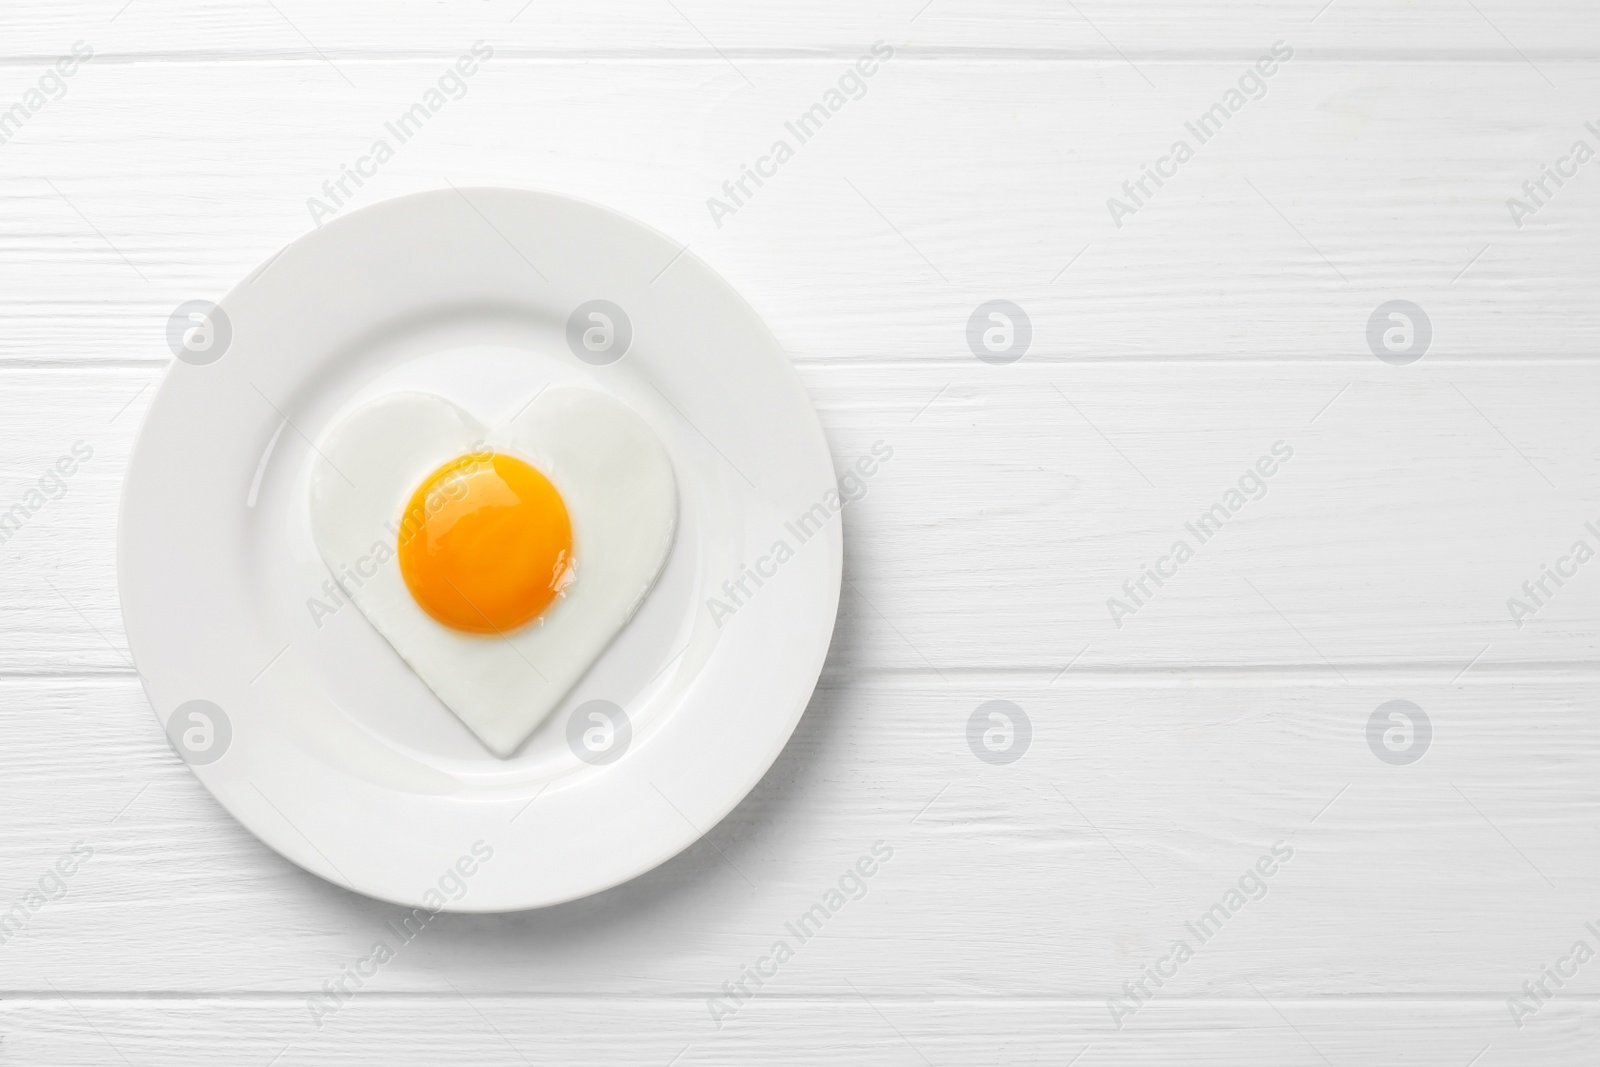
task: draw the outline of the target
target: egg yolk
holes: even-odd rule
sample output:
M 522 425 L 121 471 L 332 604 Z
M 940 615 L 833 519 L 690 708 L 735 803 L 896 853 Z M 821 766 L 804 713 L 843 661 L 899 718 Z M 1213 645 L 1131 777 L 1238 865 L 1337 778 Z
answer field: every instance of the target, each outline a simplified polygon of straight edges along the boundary
M 438 622 L 453 629 L 476 634 L 503 634 L 526 624 L 545 610 L 571 577 L 573 558 L 570 519 L 560 494 L 543 474 L 516 457 L 493 453 L 466 454 L 443 465 L 425 479 L 410 498 L 399 528 L 398 561 L 405 583 L 419 606 Z

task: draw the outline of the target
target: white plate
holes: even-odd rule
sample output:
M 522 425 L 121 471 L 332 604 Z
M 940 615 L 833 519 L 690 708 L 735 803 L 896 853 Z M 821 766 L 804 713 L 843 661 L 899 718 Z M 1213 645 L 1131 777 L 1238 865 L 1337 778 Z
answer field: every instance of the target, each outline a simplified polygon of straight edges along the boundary
M 120 591 L 128 638 L 148 696 L 174 747 L 226 809 L 276 851 L 335 884 L 400 904 L 456 911 L 500 911 L 556 904 L 618 884 L 674 856 L 730 811 L 773 763 L 810 699 L 831 637 L 840 586 L 842 543 L 834 469 L 814 411 L 784 352 L 753 310 L 705 264 L 659 233 L 604 208 L 556 195 L 505 189 L 451 189 L 398 198 L 339 218 L 296 241 L 230 292 L 190 333 L 186 306 L 168 334 L 184 358 L 173 362 L 142 428 L 124 488 L 119 536 Z M 314 623 L 310 605 L 329 576 L 309 538 L 307 485 L 315 441 L 345 413 L 388 390 L 429 388 L 491 422 L 514 413 L 545 384 L 578 382 L 619 396 L 651 424 L 670 454 L 679 484 L 680 525 L 671 557 L 646 603 L 557 710 L 512 759 L 495 759 L 445 708 L 352 605 Z M 632 327 L 624 354 L 617 328 L 610 352 L 583 348 L 586 306 L 569 345 L 569 318 L 594 299 L 612 302 Z M 578 707 L 596 699 L 626 709 L 611 735 Z M 747 576 L 736 606 L 723 588 L 763 558 L 761 585 Z M 780 540 L 794 553 L 779 566 L 772 561 Z

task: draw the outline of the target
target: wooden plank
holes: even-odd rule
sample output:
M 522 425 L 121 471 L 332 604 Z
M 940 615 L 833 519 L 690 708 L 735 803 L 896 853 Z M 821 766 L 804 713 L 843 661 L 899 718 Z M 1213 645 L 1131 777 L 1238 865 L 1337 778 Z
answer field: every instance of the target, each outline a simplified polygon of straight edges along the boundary
M 180 61 L 194 56 L 289 57 L 354 61 L 375 55 L 442 54 L 452 39 L 484 37 L 535 53 L 597 55 L 726 54 L 737 60 L 746 51 L 801 53 L 848 48 L 881 37 L 928 50 L 1004 49 L 1030 53 L 1054 51 L 1115 61 L 1250 50 L 1277 37 L 1299 37 L 1322 48 L 1397 56 L 1466 54 L 1525 64 L 1523 56 L 1593 54 L 1600 46 L 1590 8 L 1574 0 L 1517 5 L 1504 0 L 1468 5 L 1422 0 L 1401 6 L 1370 0 L 1266 6 L 1242 0 L 1184 3 L 1179 0 L 1090 0 L 1070 6 L 1032 0 L 985 4 L 980 0 L 911 0 L 892 4 L 851 4 L 841 0 L 818 0 L 793 9 L 769 10 L 710 0 L 666 5 L 640 0 L 615 0 L 576 8 L 516 1 L 427 3 L 415 0 L 387 5 L 381 21 L 356 1 L 255 5 L 242 0 L 208 3 L 193 0 L 149 6 L 136 2 L 58 4 L 29 0 L 7 9 L 7 51 L 20 56 L 49 56 L 78 37 L 91 39 L 112 54 Z
M 437 85 L 443 59 L 365 62 L 353 89 L 318 60 L 249 65 L 219 61 L 91 63 L 5 146 L 0 203 L 0 360 L 31 362 L 165 359 L 165 319 L 181 301 L 223 293 L 314 223 L 311 199 L 334 205 L 324 187 L 388 138 L 396 154 L 359 187 L 347 181 L 339 210 L 450 182 L 544 187 L 608 203 L 685 242 L 747 294 L 797 360 L 971 360 L 965 325 L 979 304 L 999 297 L 1020 304 L 1032 320 L 1031 361 L 1237 360 L 1369 363 L 1368 320 L 1381 303 L 1404 298 L 1424 308 L 1432 327 L 1428 361 L 1593 359 L 1599 272 L 1590 235 L 1596 194 L 1585 166 L 1559 190 L 1541 175 L 1580 139 L 1600 148 L 1575 105 L 1528 106 L 1548 86 L 1523 62 L 1320 60 L 1297 53 L 1205 144 L 1187 128 L 1250 72 L 1250 58 L 1145 64 L 1161 87 L 1154 90 L 1124 65 L 962 57 L 890 60 L 804 144 L 786 127 L 836 87 L 850 57 L 739 60 L 760 86 L 753 90 L 722 60 L 491 59 L 404 145 L 385 127 Z M 1594 93 L 1594 64 L 1554 59 L 1538 61 L 1574 100 Z M 795 152 L 759 189 L 748 178 L 737 203 L 724 189 L 784 138 Z M 1181 137 L 1195 154 L 1158 188 L 1140 170 L 1167 158 Z M 1536 213 L 1516 221 L 1507 205 L 1531 178 L 1547 183 Z M 25 89 L 32 70 L 1 70 L 0 99 Z
M 842 470 L 881 441 L 895 452 L 845 511 L 847 584 L 831 664 L 843 668 L 1123 671 L 1265 667 L 1310 673 L 1337 685 L 1364 667 L 1426 669 L 1436 681 L 1533 664 L 1594 663 L 1600 626 L 1600 587 L 1586 566 L 1558 587 L 1542 568 L 1573 565 L 1574 542 L 1600 548 L 1600 476 L 1591 460 L 1589 417 L 1600 394 L 1600 372 L 1591 363 L 1287 365 L 1266 370 L 1252 365 L 990 366 L 970 359 L 953 365 L 806 365 L 802 369 Z M 153 368 L 37 369 L 0 373 L 0 512 L 19 501 L 78 440 L 94 450 L 66 487 L 0 548 L 0 670 L 37 671 L 127 670 L 116 595 L 113 536 L 121 474 L 157 374 Z M 1242 505 L 1219 532 L 1198 522 L 1233 502 Z M 1157 587 L 1143 570 L 1156 564 L 1177 574 Z M 1249 477 L 1263 457 L 1277 465 L 1271 478 Z M 1172 547 L 1181 539 L 1194 554 L 1179 567 Z M 1273 447 L 1293 449 L 1292 460 L 1273 460 Z
M 1007 674 L 830 676 L 784 754 L 746 802 L 681 857 L 618 889 L 557 909 L 497 916 L 440 916 L 403 946 L 393 932 L 402 910 L 344 892 L 286 863 L 226 816 L 167 747 L 137 685 L 130 679 L 0 679 L 0 737 L 10 768 L 0 787 L 0 902 L 24 896 L 79 842 L 92 853 L 3 946 L 7 983 L 37 991 L 308 994 L 393 942 L 376 989 L 388 992 L 519 992 L 589 996 L 654 995 L 705 999 L 786 943 L 791 953 L 766 995 L 848 997 L 851 986 L 909 996 L 1088 998 L 1098 1009 L 1184 941 L 1194 953 L 1157 997 L 1249 997 L 1251 981 L 1269 996 L 1476 997 L 1489 1017 L 1580 940 L 1600 946 L 1596 825 L 1600 825 L 1600 732 L 1590 676 L 1532 676 L 1451 686 L 1402 672 L 1344 687 L 1247 673 L 1225 676 L 1100 680 Z M 1366 735 L 1373 711 L 1395 698 L 1413 701 L 1432 728 L 1422 759 L 1404 766 L 1378 758 Z M 975 711 L 990 700 L 1012 701 L 1032 726 L 1028 744 L 1011 764 L 980 759 L 967 731 Z M 1588 967 L 1560 997 L 1593 997 L 1600 970 Z M 845 877 L 878 845 L 869 878 Z M 819 901 L 833 913 L 800 920 Z
M 1151 1005 L 1149 1020 L 1116 1032 L 1106 1026 L 1100 1006 L 1077 1002 L 889 998 L 865 986 L 859 996 L 820 1000 L 758 1000 L 718 1031 L 708 1023 L 697 1001 L 468 996 L 439 998 L 361 996 L 319 1030 L 309 1024 L 303 1004 L 278 1000 L 7 999 L 0 1009 L 7 1050 L 20 1062 L 60 1065 L 185 1062 L 258 1067 L 265 1063 L 292 1067 L 372 1061 L 405 1065 L 544 1063 L 697 1067 L 832 1062 L 872 1065 L 942 1064 L 1230 1065 L 1260 1062 L 1290 1067 L 1399 1061 L 1424 1067 L 1526 1063 L 1565 1067 L 1590 1064 L 1600 1025 L 1593 1003 L 1553 1003 L 1521 1031 L 1511 1030 L 1485 1002 L 1399 1002 L 1262 999 L 1247 990 L 1240 1000 Z
M 0 514 L 80 441 L 95 452 L 0 551 L 0 904 L 27 901 L 19 928 L 0 927 L 0 1049 L 24 1063 L 643 1063 L 1439 1064 L 1589 1064 L 1600 1033 L 1593 966 L 1517 1026 L 1507 1001 L 1596 935 L 1596 600 L 1588 567 L 1559 587 L 1543 575 L 1600 516 L 1589 432 L 1596 396 L 1592 168 L 1584 167 L 1518 227 L 1506 202 L 1590 131 L 1600 20 L 1578 3 L 1316 0 L 1292 8 L 1237 1 L 812 3 L 784 10 L 690 0 L 571 5 L 398 2 L 379 19 L 354 2 L 24 3 L 5 12 L 0 113 L 39 84 L 46 63 L 83 38 L 97 57 L 0 148 Z M 174 304 L 221 293 L 312 223 L 306 204 L 479 38 L 497 53 L 351 204 L 454 183 L 551 187 L 614 205 L 685 241 L 748 296 L 797 360 L 842 466 L 881 439 L 896 455 L 846 513 L 848 587 L 825 680 L 786 754 L 745 803 L 686 854 L 617 891 L 544 913 L 436 919 L 319 1028 L 307 1000 L 368 957 L 397 910 L 335 889 L 285 863 L 227 817 L 167 748 L 121 651 L 113 536 L 121 472 L 163 360 L 163 325 Z M 720 227 L 706 204 L 879 38 L 897 56 Z M 1279 39 L 1296 55 L 1119 228 L 1107 204 Z M 1195 557 L 1116 626 L 1107 604 L 1280 439 L 1296 453 Z M 1021 363 L 978 363 L 964 335 L 976 305 L 1000 297 L 1026 308 L 1035 338 Z M 1368 317 L 1393 298 L 1425 307 L 1434 335 L 1423 363 L 1390 368 L 1369 351 Z M 1015 763 L 986 763 L 968 741 L 971 716 L 989 700 L 1012 700 L 1030 717 L 1031 743 Z M 1431 746 L 1416 764 L 1385 762 L 1367 736 L 1375 709 L 1398 698 L 1425 709 Z M 894 853 L 818 933 L 801 943 L 791 924 L 880 841 Z M 1196 955 L 1119 1029 L 1107 1002 L 1187 937 Z M 796 955 L 720 1028 L 712 1000 L 784 938 Z M 1255 892 L 1246 877 L 1279 840 L 1295 850 Z M 1507 610 L 1526 580 L 1547 585 L 1520 628 Z M 1229 918 L 1204 944 L 1188 927 L 1220 902 Z

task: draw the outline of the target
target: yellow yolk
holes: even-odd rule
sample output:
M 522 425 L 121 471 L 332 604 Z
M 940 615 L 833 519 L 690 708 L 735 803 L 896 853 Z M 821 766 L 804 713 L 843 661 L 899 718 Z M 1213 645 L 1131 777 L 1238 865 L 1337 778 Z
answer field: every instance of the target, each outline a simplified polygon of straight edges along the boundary
M 569 578 L 573 560 L 571 528 L 567 509 L 558 491 L 544 475 L 520 459 L 490 452 L 462 456 L 433 471 L 412 494 L 399 527 L 398 560 L 404 581 L 417 604 L 435 620 L 455 630 L 479 634 L 507 633 L 529 622 L 545 610 Z

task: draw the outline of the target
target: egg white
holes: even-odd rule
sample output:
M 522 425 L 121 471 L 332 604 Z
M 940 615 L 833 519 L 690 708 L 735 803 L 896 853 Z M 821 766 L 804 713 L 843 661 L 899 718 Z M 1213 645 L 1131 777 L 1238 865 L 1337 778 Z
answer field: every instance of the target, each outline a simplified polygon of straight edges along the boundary
M 498 757 L 510 757 L 580 679 L 640 606 L 666 562 L 676 530 L 677 492 L 671 463 L 657 437 L 642 419 L 618 400 L 593 390 L 565 386 L 547 388 L 507 424 L 490 429 L 448 400 L 425 393 L 396 393 L 376 401 L 335 424 L 320 442 L 311 481 L 310 516 L 313 541 L 340 588 L 448 708 Z M 561 494 L 571 518 L 574 568 L 571 579 L 551 605 L 535 620 L 503 635 L 476 635 L 453 630 L 432 618 L 415 602 L 400 573 L 395 551 L 402 512 L 422 480 L 447 461 L 483 449 L 516 456 L 542 472 Z

